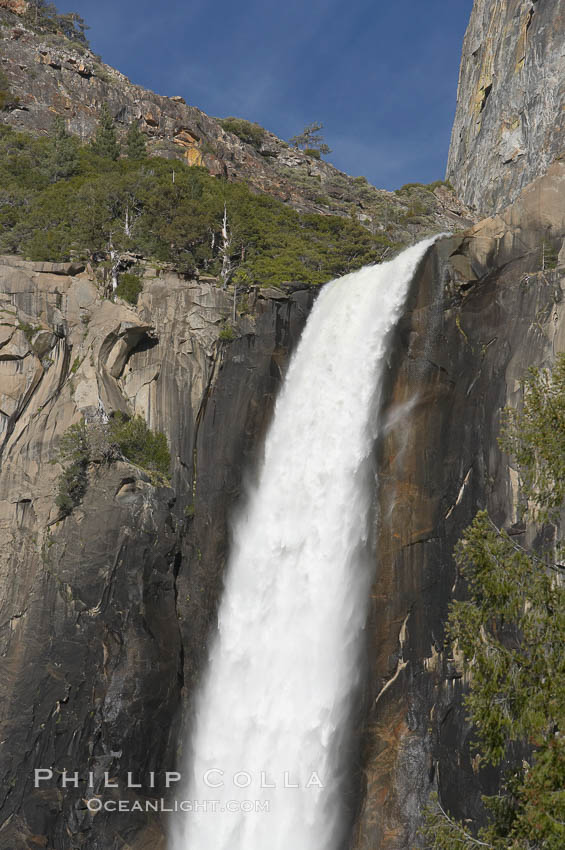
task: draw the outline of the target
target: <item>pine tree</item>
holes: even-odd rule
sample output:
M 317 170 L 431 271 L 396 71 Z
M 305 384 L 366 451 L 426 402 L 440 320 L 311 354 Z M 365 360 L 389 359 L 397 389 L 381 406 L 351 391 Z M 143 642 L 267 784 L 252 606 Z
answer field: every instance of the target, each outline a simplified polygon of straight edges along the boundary
M 486 512 L 481 511 L 464 535 L 456 550 L 456 561 L 469 589 L 469 599 L 452 603 L 447 630 L 451 641 L 462 654 L 470 677 L 470 689 L 465 701 L 469 718 L 476 727 L 477 755 L 483 764 L 506 765 L 497 796 L 482 797 L 489 816 L 487 825 L 477 831 L 471 822 L 461 823 L 444 810 L 436 795 L 427 813 L 424 833 L 432 850 L 470 850 L 479 846 L 499 850 L 559 850 L 565 846 L 565 572 L 562 543 L 556 536 L 552 550 L 541 554 L 523 549 L 511 536 L 496 527 Z M 520 474 L 525 507 L 533 519 L 544 522 L 547 533 L 565 501 L 565 354 L 560 354 L 553 370 L 530 370 L 524 382 L 524 401 L 522 411 L 507 411 L 500 445 L 513 456 Z
M 68 13 L 55 16 L 57 25 L 60 30 L 66 37 L 83 45 L 88 48 L 89 43 L 85 33 L 89 28 L 82 17 L 76 13 Z
M 126 139 L 127 151 L 127 155 L 129 159 L 138 160 L 146 158 L 147 154 L 145 136 L 140 130 L 138 125 L 135 121 L 129 127 Z
M 56 6 L 46 0 L 28 0 L 26 15 L 35 25 L 44 25 L 52 20 L 57 14 Z
M 54 120 L 52 131 L 46 158 L 46 171 L 50 181 L 54 183 L 61 179 L 65 179 L 77 173 L 79 169 L 78 141 L 66 131 L 65 121 L 58 115 Z
M 117 140 L 115 125 L 107 104 L 103 104 L 95 137 L 91 144 L 93 150 L 97 155 L 116 161 L 120 155 L 120 146 Z
M 31 25 L 52 32 L 61 32 L 69 39 L 88 47 L 89 43 L 85 33 L 89 28 L 82 17 L 76 13 L 59 14 L 56 5 L 46 0 L 27 0 L 27 7 L 23 17 Z
M 319 122 L 313 122 L 307 125 L 301 133 L 292 137 L 289 142 L 293 147 L 305 149 L 307 151 L 316 151 L 322 154 L 327 154 L 331 153 L 330 147 L 325 143 L 323 135 L 319 132 L 323 129 L 323 124 Z

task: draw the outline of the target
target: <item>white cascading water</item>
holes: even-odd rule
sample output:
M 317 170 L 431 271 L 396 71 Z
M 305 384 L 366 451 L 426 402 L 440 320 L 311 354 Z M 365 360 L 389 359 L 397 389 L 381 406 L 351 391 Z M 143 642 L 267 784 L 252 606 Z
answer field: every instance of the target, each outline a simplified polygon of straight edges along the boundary
M 186 775 L 191 775 L 183 797 L 197 810 L 177 815 L 170 846 L 174 850 L 338 850 L 343 840 L 344 817 L 341 778 L 345 769 L 344 747 L 356 684 L 372 576 L 367 544 L 370 530 L 370 457 L 376 436 L 377 409 L 386 362 L 388 337 L 400 314 L 415 269 L 434 238 L 410 248 L 386 264 L 364 268 L 326 285 L 317 299 L 284 382 L 266 442 L 263 465 L 256 485 L 235 525 L 233 545 L 208 670 L 201 689 Z

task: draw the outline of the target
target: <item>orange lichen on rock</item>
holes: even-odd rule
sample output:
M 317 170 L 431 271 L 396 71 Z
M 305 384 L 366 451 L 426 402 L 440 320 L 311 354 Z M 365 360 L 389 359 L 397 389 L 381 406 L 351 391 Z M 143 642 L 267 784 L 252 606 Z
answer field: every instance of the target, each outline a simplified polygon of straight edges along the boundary
M 184 148 L 184 155 L 187 161 L 190 166 L 199 166 L 203 165 L 202 153 L 199 147 L 198 139 L 191 133 L 188 130 L 184 129 L 178 132 L 174 138 L 174 142 Z
M 28 9 L 28 2 L 25 0 L 0 0 L 0 7 L 19 15 L 23 15 Z

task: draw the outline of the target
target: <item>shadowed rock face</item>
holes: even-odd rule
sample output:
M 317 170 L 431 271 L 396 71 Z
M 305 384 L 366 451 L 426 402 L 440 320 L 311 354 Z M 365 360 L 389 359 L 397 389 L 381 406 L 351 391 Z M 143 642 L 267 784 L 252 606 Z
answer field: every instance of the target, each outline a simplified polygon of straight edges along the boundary
M 545 173 L 551 162 L 565 150 L 565 90 L 562 83 L 565 73 L 565 57 L 562 50 L 565 33 L 565 9 L 561 0 L 475 0 L 463 47 L 456 113 L 446 174 L 463 202 L 479 213 L 489 215 L 514 201 L 524 186 Z
M 462 236 L 439 241 L 430 251 L 415 280 L 405 314 L 397 329 L 389 378 L 388 401 L 383 412 L 385 435 L 378 449 L 379 503 L 377 534 L 377 567 L 370 634 L 371 683 L 368 689 L 368 720 L 365 731 L 365 798 L 358 820 L 355 848 L 398 850 L 418 846 L 417 830 L 421 809 L 434 787 L 450 810 L 460 817 L 480 816 L 479 790 L 492 790 L 493 774 L 475 769 L 469 754 L 470 729 L 460 702 L 467 683 L 460 664 L 444 651 L 444 627 L 450 599 L 464 592 L 457 578 L 452 555 L 456 541 L 479 509 L 487 507 L 497 524 L 510 528 L 517 522 L 515 486 L 497 444 L 501 408 L 520 402 L 519 381 L 530 365 L 550 365 L 556 353 L 565 349 L 564 262 L 551 269 L 542 269 L 541 242 L 549 224 L 558 251 L 565 236 L 565 206 L 561 201 L 565 167 L 559 162 L 543 178 L 529 186 L 515 204 L 500 216 L 485 220 Z M 530 541 L 534 530 L 513 528 L 519 542 Z

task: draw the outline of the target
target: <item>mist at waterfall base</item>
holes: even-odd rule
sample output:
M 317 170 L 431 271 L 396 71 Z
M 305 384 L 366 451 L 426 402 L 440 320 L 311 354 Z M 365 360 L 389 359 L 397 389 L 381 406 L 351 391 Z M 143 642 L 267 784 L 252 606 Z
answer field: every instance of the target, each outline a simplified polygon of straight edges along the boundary
M 340 850 L 348 824 L 345 814 L 344 777 L 350 767 L 346 754 L 353 700 L 360 673 L 360 659 L 374 569 L 370 550 L 371 514 L 374 480 L 370 458 L 377 435 L 379 402 L 386 366 L 390 333 L 399 318 L 415 270 L 434 238 L 409 248 L 389 263 L 365 268 L 327 284 L 318 297 L 286 375 L 266 441 L 263 464 L 257 482 L 236 522 L 226 581 L 208 667 L 197 702 L 195 726 L 184 775 L 190 778 L 183 794 L 195 810 L 176 816 L 168 848 L 177 850 Z

